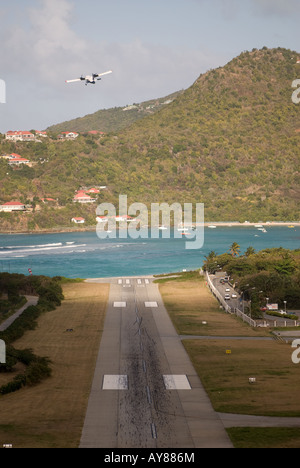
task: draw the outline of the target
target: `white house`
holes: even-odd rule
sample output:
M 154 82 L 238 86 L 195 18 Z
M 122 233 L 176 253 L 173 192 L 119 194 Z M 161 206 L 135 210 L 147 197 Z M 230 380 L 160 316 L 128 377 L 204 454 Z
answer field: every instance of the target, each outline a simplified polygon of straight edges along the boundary
M 26 131 L 9 131 L 5 134 L 5 138 L 8 140 L 15 141 L 35 141 L 35 136 L 33 133 Z
M 8 164 L 12 166 L 15 165 L 20 165 L 25 164 L 23 165 L 27 165 L 31 162 L 28 159 L 24 158 L 23 158 L 19 155 L 14 153 L 10 155 L 9 155 L 7 159 L 8 159 Z
M 97 216 L 96 219 L 97 223 L 107 223 L 108 221 L 108 217 L 106 216 Z
M 88 195 L 84 192 L 83 191 L 78 191 L 74 197 L 73 202 L 76 203 L 83 203 L 81 204 L 90 203 L 95 203 L 96 201 L 97 200 L 93 198 Z
M 73 217 L 71 221 L 76 224 L 83 224 L 85 223 L 85 219 L 81 217 Z
M 62 132 L 59 136 L 60 139 L 76 139 L 79 135 L 79 133 L 73 132 Z
M 0 211 L 5 212 L 24 211 L 26 211 L 26 206 L 23 204 L 19 202 L 11 201 L 13 202 L 8 202 L 2 205 L 0 205 Z

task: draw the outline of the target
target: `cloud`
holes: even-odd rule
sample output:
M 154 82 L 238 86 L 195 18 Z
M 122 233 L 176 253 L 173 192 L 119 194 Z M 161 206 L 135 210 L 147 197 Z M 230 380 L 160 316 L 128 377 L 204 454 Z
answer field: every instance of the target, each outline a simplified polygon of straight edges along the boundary
M 286 16 L 295 15 L 300 12 L 300 7 L 299 0 L 251 0 L 253 4 L 254 8 L 254 12 L 257 14 L 261 14 L 265 16 Z
M 63 67 L 68 66 L 79 54 L 84 54 L 87 48 L 86 42 L 77 36 L 72 30 L 69 23 L 71 18 L 72 6 L 68 0 L 39 0 L 39 8 L 31 8 L 26 11 L 27 17 L 20 27 L 18 24 L 10 25 L 9 31 L 4 31 L 1 35 L 2 52 L 1 57 L 1 63 L 5 65 L 11 72 L 22 70 L 23 75 L 41 79 L 47 83 L 54 83 L 57 79 L 57 74 L 61 71 Z

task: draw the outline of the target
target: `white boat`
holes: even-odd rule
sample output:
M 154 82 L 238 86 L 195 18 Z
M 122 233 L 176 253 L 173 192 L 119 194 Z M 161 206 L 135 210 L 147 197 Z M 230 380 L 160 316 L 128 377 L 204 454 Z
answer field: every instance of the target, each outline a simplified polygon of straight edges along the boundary
M 216 226 L 214 225 L 209 225 L 208 228 L 212 229 L 216 229 Z
M 162 230 L 167 230 L 167 227 L 163 226 L 161 226 L 157 229 Z

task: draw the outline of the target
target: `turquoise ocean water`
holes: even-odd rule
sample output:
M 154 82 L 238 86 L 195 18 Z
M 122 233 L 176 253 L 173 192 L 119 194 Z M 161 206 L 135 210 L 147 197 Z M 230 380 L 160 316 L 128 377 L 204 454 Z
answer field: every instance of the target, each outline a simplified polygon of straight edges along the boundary
M 282 247 L 290 249 L 300 248 L 300 227 L 293 228 L 273 226 L 268 226 L 266 234 L 251 226 L 243 227 L 218 227 L 214 229 L 205 228 L 205 238 L 203 248 L 196 250 L 189 250 L 185 248 L 188 237 L 165 239 L 154 239 L 149 236 L 145 239 L 110 239 L 100 240 L 95 232 L 31 235 L 0 235 L 0 272 L 20 273 L 28 275 L 31 268 L 33 275 L 62 276 L 70 278 L 82 278 L 138 276 L 161 273 L 167 273 L 200 268 L 206 255 L 213 249 L 218 255 L 227 251 L 232 243 L 236 242 L 240 244 L 242 253 L 251 245 L 257 250 L 275 247 Z

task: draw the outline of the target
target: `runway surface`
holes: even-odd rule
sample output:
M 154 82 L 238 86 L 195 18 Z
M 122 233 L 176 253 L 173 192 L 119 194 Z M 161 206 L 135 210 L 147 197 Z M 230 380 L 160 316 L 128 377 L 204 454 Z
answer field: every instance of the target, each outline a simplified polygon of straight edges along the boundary
M 110 294 L 105 323 L 84 425 L 80 444 L 80 448 L 231 448 L 232 446 L 220 417 L 213 409 L 210 401 L 197 375 L 163 304 L 157 285 L 153 283 L 152 277 L 142 278 L 96 279 L 87 281 L 111 283 Z

